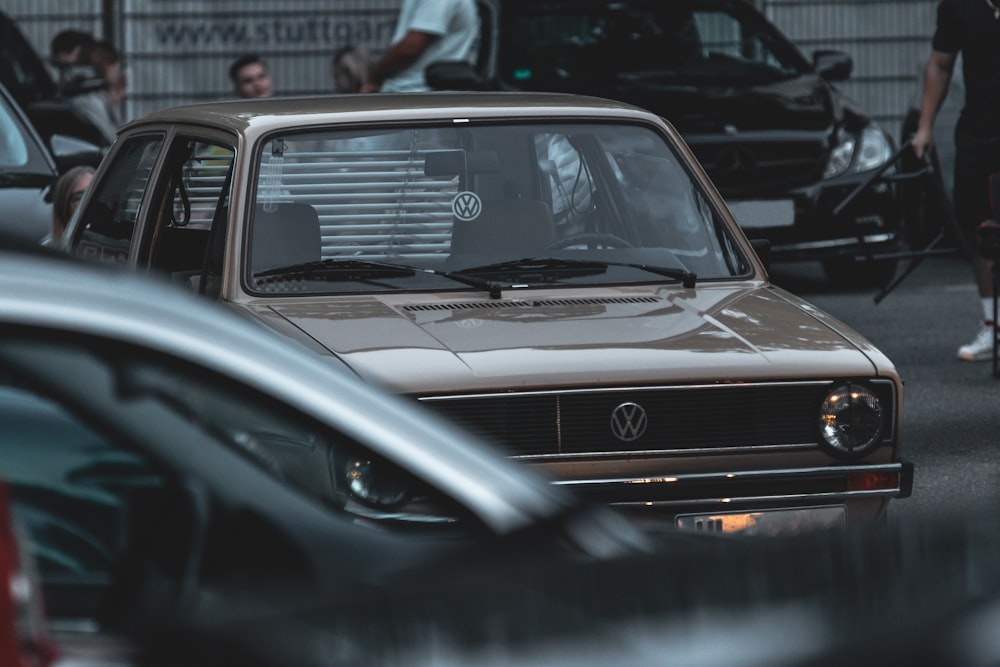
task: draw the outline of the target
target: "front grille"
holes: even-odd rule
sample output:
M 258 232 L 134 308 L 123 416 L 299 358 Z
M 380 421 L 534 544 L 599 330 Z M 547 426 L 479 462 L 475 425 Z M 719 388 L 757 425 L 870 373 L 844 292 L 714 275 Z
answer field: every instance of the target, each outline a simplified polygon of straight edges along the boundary
M 786 195 L 788 190 L 812 184 L 820 179 L 828 156 L 828 151 L 822 140 L 809 138 L 782 141 L 772 137 L 768 140 L 696 143 L 693 139 L 690 143 L 699 160 L 723 195 L 727 197 L 773 196 Z
M 800 447 L 818 443 L 818 406 L 831 386 L 831 382 L 725 385 L 515 393 L 474 396 L 424 398 L 423 404 L 504 449 L 512 456 L 613 455 L 629 452 L 688 452 L 696 450 L 728 450 L 762 447 Z M 612 415 L 616 408 L 629 402 L 641 406 L 647 416 L 644 432 L 632 441 L 616 438 Z M 875 386 L 886 409 L 885 438 L 892 438 L 893 387 L 890 382 L 876 382 Z

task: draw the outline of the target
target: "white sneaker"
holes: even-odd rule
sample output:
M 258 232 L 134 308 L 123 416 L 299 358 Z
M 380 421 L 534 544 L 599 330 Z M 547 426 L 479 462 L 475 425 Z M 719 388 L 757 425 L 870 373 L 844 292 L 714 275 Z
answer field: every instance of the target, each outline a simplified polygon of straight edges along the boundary
M 970 361 L 978 361 L 991 360 L 993 356 L 994 336 L 996 331 L 996 327 L 991 325 L 985 325 L 981 327 L 973 341 L 969 344 L 961 346 L 958 351 L 958 357 L 963 360 Z

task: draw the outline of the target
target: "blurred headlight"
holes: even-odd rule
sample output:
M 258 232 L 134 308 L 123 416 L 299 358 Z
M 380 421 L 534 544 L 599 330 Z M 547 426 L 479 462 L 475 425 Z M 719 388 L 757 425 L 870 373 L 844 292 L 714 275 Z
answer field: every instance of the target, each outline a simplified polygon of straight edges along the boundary
M 363 459 L 351 459 L 344 467 L 344 478 L 351 493 L 358 500 L 370 506 L 382 509 L 397 507 L 405 503 L 409 498 L 410 493 L 408 488 L 394 479 L 391 474 L 387 474 L 371 461 Z
M 871 170 L 879 167 L 886 163 L 892 156 L 893 151 L 888 139 L 882 130 L 876 126 L 870 125 L 862 131 L 860 148 L 857 152 L 857 159 L 853 170 L 860 172 Z
M 834 388 L 826 397 L 822 403 L 819 417 L 822 440 L 835 455 L 843 457 L 857 457 L 866 454 L 879 444 L 883 429 L 883 408 L 878 397 L 870 387 L 859 383 L 845 383 Z
M 839 145 L 832 151 L 830 159 L 824 171 L 824 178 L 830 178 L 849 171 L 855 173 L 867 171 L 880 167 L 892 157 L 892 147 L 884 132 L 877 125 L 869 125 L 862 130 L 859 137 L 843 132 Z

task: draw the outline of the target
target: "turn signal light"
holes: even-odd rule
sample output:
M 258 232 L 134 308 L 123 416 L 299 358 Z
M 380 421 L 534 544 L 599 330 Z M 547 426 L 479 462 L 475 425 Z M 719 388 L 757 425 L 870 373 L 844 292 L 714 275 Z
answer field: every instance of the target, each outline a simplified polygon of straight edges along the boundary
M 891 490 L 899 488 L 899 473 L 891 471 L 876 471 L 874 472 L 865 472 L 849 474 L 847 478 L 847 491 L 868 491 Z

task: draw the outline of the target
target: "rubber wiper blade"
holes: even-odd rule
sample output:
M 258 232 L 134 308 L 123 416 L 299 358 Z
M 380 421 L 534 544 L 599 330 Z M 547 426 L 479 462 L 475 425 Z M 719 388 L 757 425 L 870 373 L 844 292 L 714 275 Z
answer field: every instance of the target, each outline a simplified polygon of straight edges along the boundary
M 647 264 L 593 260 L 580 260 L 560 258 L 540 258 L 536 257 L 515 260 L 463 269 L 457 273 L 485 273 L 511 271 L 562 270 L 588 271 L 599 272 L 606 271 L 608 267 L 628 267 L 681 281 L 684 287 L 689 288 L 695 287 L 697 275 L 686 269 L 674 267 L 665 267 Z
M 565 269 L 582 270 L 591 270 L 597 272 L 605 271 L 609 264 L 602 261 L 567 259 L 548 257 L 528 257 L 519 259 L 461 269 L 455 272 L 459 274 L 492 273 L 510 271 L 516 271 L 561 270 Z
M 269 278 L 286 279 L 327 277 L 345 281 L 361 281 L 369 279 L 414 276 L 418 269 L 404 265 L 376 261 L 352 259 L 348 260 L 333 259 L 331 258 L 276 268 L 254 274 L 254 278 Z
M 415 276 L 418 272 L 436 275 L 480 289 L 488 292 L 491 298 L 501 298 L 501 284 L 492 281 L 441 270 L 420 268 L 407 265 L 374 260 L 336 259 L 332 258 L 273 269 L 254 274 L 256 279 L 268 279 L 285 280 L 301 278 L 328 278 L 340 281 L 349 281 L 362 282 L 374 279 Z
M 674 267 L 664 267 L 637 263 L 607 262 L 608 266 L 621 266 L 634 268 L 681 281 L 684 288 L 695 288 L 698 275 L 688 270 Z
M 426 272 L 453 280 L 487 292 L 491 298 L 496 299 L 501 298 L 503 285 L 498 282 L 476 277 L 473 275 L 468 275 L 463 271 L 443 271 L 431 269 L 427 269 Z

